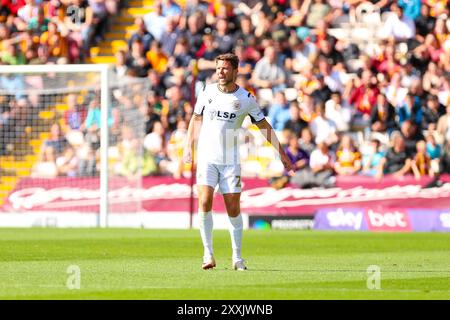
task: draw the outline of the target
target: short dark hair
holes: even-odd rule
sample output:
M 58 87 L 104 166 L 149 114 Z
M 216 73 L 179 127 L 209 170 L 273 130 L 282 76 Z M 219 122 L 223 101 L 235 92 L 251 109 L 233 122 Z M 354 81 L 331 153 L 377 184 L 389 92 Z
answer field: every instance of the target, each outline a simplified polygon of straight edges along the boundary
M 239 65 L 239 59 L 236 54 L 232 53 L 224 53 L 226 54 L 221 54 L 217 56 L 215 60 L 217 64 L 218 61 L 228 61 L 232 65 L 233 69 L 237 69 Z

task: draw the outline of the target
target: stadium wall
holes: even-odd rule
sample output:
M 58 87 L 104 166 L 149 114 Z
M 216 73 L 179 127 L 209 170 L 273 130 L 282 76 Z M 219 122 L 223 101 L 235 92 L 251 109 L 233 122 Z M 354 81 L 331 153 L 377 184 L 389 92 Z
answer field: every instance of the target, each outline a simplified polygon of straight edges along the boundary
M 245 227 L 250 228 L 342 230 L 393 231 L 450 231 L 450 176 L 441 177 L 443 184 L 433 187 L 431 178 L 417 181 L 411 176 L 399 181 L 388 177 L 379 183 L 370 177 L 357 176 L 349 178 L 339 178 L 335 187 L 327 189 L 300 189 L 290 186 L 280 190 L 275 190 L 269 186 L 267 180 L 254 178 L 243 179 L 243 191 L 241 199 L 241 209 L 245 218 Z M 69 227 L 94 227 L 98 226 L 100 194 L 98 186 L 99 178 L 74 178 L 68 186 L 65 179 L 50 179 L 43 185 L 41 179 L 23 178 L 9 195 L 0 210 L 0 226 L 21 227 L 44 226 Z M 196 218 L 197 206 L 195 186 L 191 197 L 191 179 L 175 179 L 168 177 L 145 177 L 140 186 L 129 186 L 120 181 L 109 182 L 122 186 L 109 193 L 110 212 L 108 218 L 108 227 L 181 228 L 196 227 Z M 215 226 L 219 228 L 227 228 L 226 210 L 221 196 L 216 193 L 213 210 L 216 214 Z

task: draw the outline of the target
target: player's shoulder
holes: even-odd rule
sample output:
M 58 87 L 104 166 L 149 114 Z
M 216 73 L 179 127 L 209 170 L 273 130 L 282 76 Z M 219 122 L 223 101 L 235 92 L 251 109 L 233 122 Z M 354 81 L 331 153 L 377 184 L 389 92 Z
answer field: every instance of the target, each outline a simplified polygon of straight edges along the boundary
M 254 95 L 250 92 L 244 88 L 240 87 L 237 93 L 241 99 L 248 100 L 246 101 L 252 102 L 256 101 L 256 99 Z
M 216 93 L 214 92 L 218 91 L 216 83 L 205 83 L 201 91 L 205 93 Z

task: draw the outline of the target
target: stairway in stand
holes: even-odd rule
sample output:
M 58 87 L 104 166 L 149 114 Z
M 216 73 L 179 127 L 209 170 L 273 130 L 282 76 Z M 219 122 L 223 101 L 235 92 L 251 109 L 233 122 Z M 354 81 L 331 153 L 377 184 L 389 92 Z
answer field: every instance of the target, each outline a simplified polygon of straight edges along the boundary
M 117 16 L 113 17 L 110 30 L 106 34 L 104 39 L 98 44 L 100 45 L 90 48 L 91 58 L 87 59 L 86 63 L 98 63 L 115 64 L 115 53 L 121 49 L 127 49 L 127 39 L 136 31 L 136 27 L 134 25 L 134 21 L 136 17 L 141 17 L 150 12 L 153 11 L 153 0 L 127 0 L 126 7 L 121 9 Z

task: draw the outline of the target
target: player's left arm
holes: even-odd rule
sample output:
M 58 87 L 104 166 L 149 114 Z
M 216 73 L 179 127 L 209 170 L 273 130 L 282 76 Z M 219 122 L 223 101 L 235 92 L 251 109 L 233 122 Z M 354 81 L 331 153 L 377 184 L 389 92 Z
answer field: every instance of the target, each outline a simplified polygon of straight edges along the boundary
M 260 131 L 266 139 L 266 140 L 272 144 L 279 154 L 282 162 L 284 166 L 291 176 L 294 174 L 294 166 L 286 154 L 277 137 L 272 127 L 267 121 L 261 109 L 256 101 L 255 97 L 248 93 L 248 113 L 250 117 L 252 122 L 258 127 Z
M 272 127 L 265 118 L 260 121 L 256 122 L 255 124 L 259 129 L 268 142 L 270 142 L 275 149 L 276 149 L 280 156 L 282 162 L 285 168 L 289 173 L 289 174 L 293 174 L 295 170 L 294 166 L 285 152 L 281 144 L 276 136 L 275 132 Z

